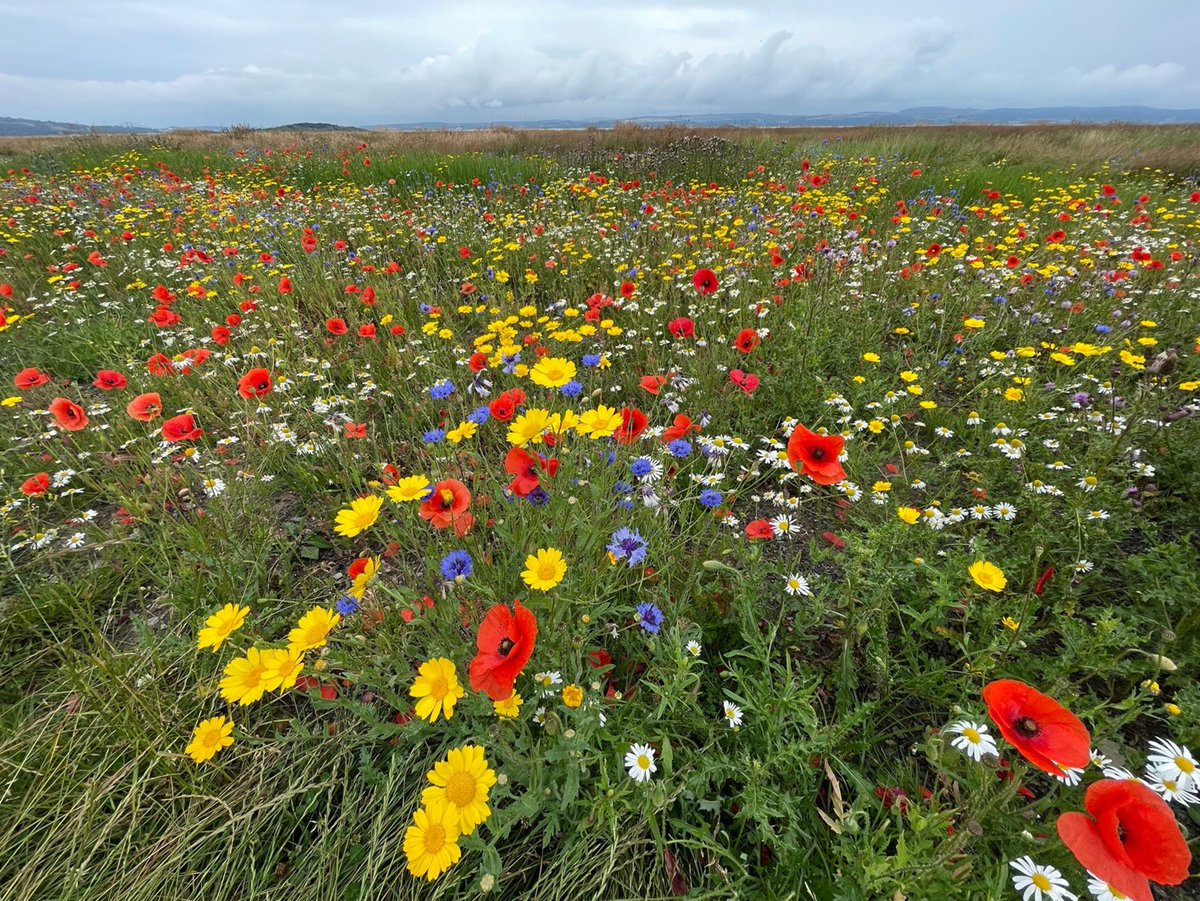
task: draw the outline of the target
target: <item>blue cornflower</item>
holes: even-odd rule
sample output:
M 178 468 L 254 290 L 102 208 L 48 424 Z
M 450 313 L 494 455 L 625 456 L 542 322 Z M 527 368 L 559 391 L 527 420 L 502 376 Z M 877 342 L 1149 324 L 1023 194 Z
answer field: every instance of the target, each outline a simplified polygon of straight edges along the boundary
M 637 531 L 623 528 L 616 531 L 612 536 L 607 549 L 617 560 L 625 559 L 631 568 L 642 562 L 646 555 L 647 544 Z
M 478 408 L 473 411 L 466 417 L 468 421 L 473 423 L 478 426 L 483 425 L 490 417 L 489 407 L 485 405 Z
M 571 398 L 577 397 L 582 391 L 582 387 L 579 382 L 572 380 L 559 388 L 561 396 Z
M 542 506 L 549 502 L 551 496 L 540 485 L 536 487 L 525 496 L 525 500 L 533 506 Z
M 429 388 L 429 395 L 432 400 L 442 400 L 448 397 L 456 391 L 455 387 L 452 382 L 442 379 Z
M 601 360 L 601 356 L 597 354 L 586 354 L 581 359 L 582 364 L 586 367 L 593 368 L 599 366 Z
M 630 466 L 630 472 L 636 478 L 642 478 L 650 474 L 652 470 L 652 462 L 647 458 L 641 457 L 634 460 Z
M 1101 324 L 1097 324 L 1095 327 L 1095 331 L 1099 334 L 1107 334 L 1112 331 L 1111 327 Z
M 440 564 L 440 570 L 443 578 L 449 581 L 460 581 L 470 577 L 473 570 L 473 564 L 472 559 L 468 552 L 461 550 L 457 550 L 449 553 L 443 558 Z
M 445 439 L 445 431 L 441 429 L 433 429 L 425 432 L 422 438 L 423 442 L 427 444 L 439 444 Z
M 651 603 L 639 604 L 636 611 L 637 615 L 638 625 L 646 632 L 653 635 L 657 635 L 664 620 L 664 616 L 661 610 L 655 605 Z
M 668 443 L 667 448 L 671 455 L 680 459 L 688 457 L 692 451 L 692 447 L 691 443 L 684 439 L 680 438 Z
M 723 500 L 722 494 L 718 491 L 713 489 L 706 489 L 701 492 L 699 496 L 699 500 L 702 506 L 709 509 L 714 509 L 719 507 Z
M 338 614 L 345 618 L 354 614 L 359 608 L 359 601 L 353 596 L 348 594 L 341 597 L 336 603 L 335 607 Z

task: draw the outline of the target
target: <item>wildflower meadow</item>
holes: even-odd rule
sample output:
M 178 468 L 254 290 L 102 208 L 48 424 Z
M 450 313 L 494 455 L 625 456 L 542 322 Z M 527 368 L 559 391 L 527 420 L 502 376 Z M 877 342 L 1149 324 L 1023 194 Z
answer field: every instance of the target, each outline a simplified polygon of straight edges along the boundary
M 0 889 L 8 899 L 777 898 L 812 899 L 1177 899 L 1198 897 L 1200 707 L 1200 184 L 1196 129 L 1116 132 L 1102 160 L 1055 150 L 1021 157 L 978 135 L 903 143 L 881 135 L 637 135 L 638 147 L 598 142 L 438 154 L 366 136 L 227 135 L 200 145 L 166 137 L 0 149 Z M 1179 167 L 1137 163 L 1144 144 L 1174 140 Z

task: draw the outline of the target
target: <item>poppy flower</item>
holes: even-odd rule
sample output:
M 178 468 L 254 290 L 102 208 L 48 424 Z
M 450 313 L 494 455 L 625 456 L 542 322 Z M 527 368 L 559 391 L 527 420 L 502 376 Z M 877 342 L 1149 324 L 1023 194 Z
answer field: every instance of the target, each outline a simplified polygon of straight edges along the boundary
M 498 605 L 490 608 L 480 625 L 476 640 L 478 651 L 469 666 L 469 680 L 472 690 L 486 693 L 492 701 L 501 701 L 511 697 L 516 678 L 530 659 L 537 638 L 537 623 L 534 614 L 515 600 L 511 614 L 507 605 Z
M 628 299 L 633 297 L 636 292 L 636 285 L 630 282 L 623 282 L 620 288 L 620 293 L 623 298 Z
M 462 537 L 473 523 L 474 519 L 467 511 L 471 500 L 470 490 L 461 481 L 449 479 L 436 482 L 432 492 L 419 508 L 419 515 L 435 528 L 440 529 L 453 525 L 457 534 Z
M 645 414 L 635 408 L 626 407 L 621 409 L 622 425 L 616 429 L 613 436 L 617 443 L 625 445 L 633 443 L 641 434 L 648 425 L 648 419 Z
M 1061 776 L 1066 768 L 1085 768 L 1090 762 L 1090 734 L 1076 716 L 1056 701 L 1025 684 L 1014 680 L 998 680 L 985 686 L 982 693 L 991 718 L 1003 736 L 1028 761 L 1041 770 L 1055 776 Z
M 360 338 L 372 339 L 376 338 L 376 327 L 371 322 L 363 325 L 359 328 L 357 333 Z
M 693 321 L 686 317 L 679 317 L 668 322 L 668 331 L 675 339 L 688 339 L 694 336 L 695 327 Z
M 19 390 L 29 390 L 47 384 L 50 380 L 49 375 L 41 372 L 35 368 L 27 368 L 22 370 L 14 377 L 13 384 Z
M 156 377 L 163 377 L 175 375 L 175 370 L 170 359 L 161 353 L 156 353 L 147 360 L 147 369 L 150 374 Z
M 760 339 L 757 332 L 753 329 L 744 329 L 739 332 L 734 341 L 734 347 L 740 352 L 744 354 L 749 354 L 759 345 Z
M 749 523 L 745 527 L 745 533 L 750 540 L 768 540 L 772 538 L 774 534 L 773 530 L 768 521 L 760 518 Z
M 270 393 L 272 385 L 270 373 L 267 369 L 259 367 L 251 370 L 240 378 L 238 384 L 238 394 L 245 399 L 249 399 L 264 396 Z
M 699 432 L 701 430 L 699 425 L 694 424 L 690 418 L 682 413 L 674 417 L 673 424 L 664 431 L 661 437 L 661 443 L 666 444 L 685 437 L 693 431 Z
M 787 451 L 789 461 L 793 469 L 804 475 L 808 475 L 815 483 L 823 485 L 833 485 L 846 479 L 846 474 L 838 459 L 844 445 L 844 439 L 839 435 L 822 436 L 812 432 L 802 425 L 797 425 L 788 442 Z
M 337 318 L 331 318 L 326 320 L 326 329 L 330 334 L 338 336 L 347 334 L 348 329 L 347 325 L 343 319 Z
M 110 370 L 100 370 L 97 375 L 92 385 L 101 390 L 109 391 L 123 389 L 127 384 L 127 378 L 118 372 Z
M 60 427 L 68 431 L 79 431 L 87 427 L 88 419 L 82 407 L 65 398 L 57 397 L 50 403 L 49 410 Z
M 658 375 L 649 375 L 641 377 L 640 382 L 640 387 L 648 393 L 657 396 L 661 388 L 667 382 L 667 377 Z
M 195 426 L 193 414 L 181 414 L 165 421 L 162 426 L 162 436 L 165 442 L 171 443 L 194 440 L 202 436 L 203 431 Z
M 160 395 L 155 392 L 142 394 L 130 401 L 126 408 L 127 414 L 133 419 L 144 422 L 150 422 L 162 414 L 162 403 Z
M 211 332 L 211 339 L 219 346 L 227 346 L 231 337 L 230 329 L 224 326 L 215 326 Z
M 278 283 L 277 289 L 280 294 L 291 294 L 293 289 L 290 279 L 286 276 L 282 276 Z
M 715 274 L 709 269 L 700 269 L 694 273 L 692 281 L 693 286 L 703 297 L 714 293 L 717 289 L 719 284 Z
M 526 397 L 524 392 L 519 389 L 511 389 L 497 396 L 489 405 L 489 412 L 491 417 L 502 422 L 510 421 L 513 417 L 518 406 L 524 404 Z
M 32 497 L 41 495 L 46 493 L 50 486 L 50 479 L 48 473 L 40 473 L 29 478 L 19 487 L 22 494 Z
M 760 383 L 759 379 L 756 375 L 744 373 L 741 369 L 734 369 L 729 372 L 731 382 L 743 390 L 746 394 L 751 394 L 756 390 Z
M 526 452 L 518 447 L 514 447 L 507 453 L 504 464 L 505 470 L 514 477 L 508 487 L 511 492 L 519 497 L 526 497 L 539 486 L 538 470 L 539 466 L 539 458 Z
M 1149 882 L 1176 886 L 1188 877 L 1191 854 L 1168 804 L 1138 780 L 1106 780 L 1091 784 L 1086 791 L 1084 804 L 1087 814 L 1072 812 L 1062 814 L 1057 821 L 1057 831 L 1063 842 L 1086 870 L 1135 901 L 1153 901 Z

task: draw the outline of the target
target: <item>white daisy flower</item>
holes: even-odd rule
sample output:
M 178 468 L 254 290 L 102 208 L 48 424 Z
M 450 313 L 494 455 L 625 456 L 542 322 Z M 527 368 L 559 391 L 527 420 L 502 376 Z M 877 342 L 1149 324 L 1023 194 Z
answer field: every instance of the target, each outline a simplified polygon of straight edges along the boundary
M 688 653 L 693 657 L 699 657 L 701 654 L 702 648 L 699 642 L 691 640 L 686 643 L 685 648 Z
M 1200 803 L 1200 797 L 1195 792 L 1193 783 L 1185 778 L 1175 778 L 1170 766 L 1162 769 L 1152 770 L 1147 773 L 1147 778 L 1143 781 L 1166 801 L 1178 803 L 1184 806 L 1189 806 Z
M 743 718 L 743 712 L 741 708 L 727 700 L 723 702 L 723 715 L 727 722 L 730 728 L 737 728 L 742 724 Z
M 812 596 L 812 591 L 806 578 L 799 574 L 794 573 L 787 576 L 785 590 L 789 595 L 796 596 Z
M 983 756 L 998 756 L 998 750 L 994 738 L 989 734 L 987 725 L 963 720 L 955 723 L 946 728 L 945 732 L 958 736 L 951 741 L 951 746 L 957 749 L 976 762 L 980 761 Z
M 1088 889 L 1096 901 L 1130 901 L 1130 897 L 1088 871 Z
M 1160 777 L 1184 783 L 1184 789 L 1189 788 L 1200 781 L 1197 761 L 1189 749 L 1168 739 L 1154 738 L 1149 741 L 1150 754 L 1147 759 L 1147 768 Z
M 625 757 L 625 764 L 629 777 L 637 782 L 648 782 L 657 769 L 655 762 L 655 750 L 649 746 L 642 744 L 632 744 Z
M 1070 886 L 1059 870 L 1050 866 L 1037 865 L 1030 857 L 1026 856 L 1010 862 L 1010 867 L 1017 872 L 1012 878 L 1014 887 L 1022 896 L 1023 901 L 1078 901 L 1077 896 L 1069 891 Z

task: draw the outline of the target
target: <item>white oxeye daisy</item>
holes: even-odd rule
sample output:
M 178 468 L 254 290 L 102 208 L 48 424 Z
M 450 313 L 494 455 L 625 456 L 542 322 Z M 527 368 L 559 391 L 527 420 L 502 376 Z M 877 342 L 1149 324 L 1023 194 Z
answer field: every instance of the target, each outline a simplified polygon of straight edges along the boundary
M 1088 889 L 1096 901 L 1131 901 L 1131 896 L 1125 894 L 1088 871 Z
M 699 657 L 702 650 L 700 643 L 694 640 L 691 640 L 686 643 L 685 647 L 688 653 L 693 657 Z
M 727 722 L 730 728 L 736 728 L 741 725 L 743 718 L 743 712 L 741 708 L 727 700 L 723 702 L 723 715 Z
M 1080 784 L 1084 768 L 1062 767 L 1061 773 L 1050 774 L 1055 778 L 1067 786 L 1075 786 Z
M 1147 759 L 1147 768 L 1151 770 L 1158 776 L 1171 779 L 1180 783 L 1186 783 L 1183 788 L 1189 788 L 1200 781 L 1200 771 L 1196 760 L 1191 751 L 1187 748 L 1167 739 L 1155 738 L 1149 741 L 1150 754 Z
M 632 744 L 625 757 L 625 764 L 630 778 L 638 782 L 648 782 L 657 769 L 655 762 L 655 751 L 650 746 L 641 744 Z
M 811 596 L 812 592 L 807 579 L 799 574 L 793 573 L 786 577 L 785 591 L 790 595 L 795 596 Z
M 1012 878 L 1014 887 L 1022 896 L 1023 901 L 1077 901 L 1077 896 L 1069 891 L 1070 886 L 1059 870 L 1051 866 L 1038 865 L 1030 857 L 1026 856 L 1010 862 L 1010 867 L 1017 872 Z
M 1178 803 L 1186 807 L 1200 803 L 1200 799 L 1195 792 L 1193 784 L 1186 778 L 1175 778 L 1171 767 L 1166 767 L 1162 769 L 1150 771 L 1144 781 L 1148 786 L 1166 801 Z
M 984 755 L 998 756 L 997 746 L 993 737 L 989 734 L 987 725 L 964 721 L 959 721 L 947 727 L 945 731 L 956 736 L 950 744 L 975 761 L 980 761 Z

